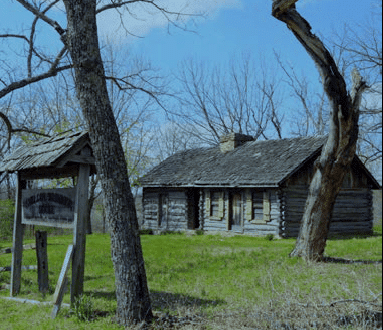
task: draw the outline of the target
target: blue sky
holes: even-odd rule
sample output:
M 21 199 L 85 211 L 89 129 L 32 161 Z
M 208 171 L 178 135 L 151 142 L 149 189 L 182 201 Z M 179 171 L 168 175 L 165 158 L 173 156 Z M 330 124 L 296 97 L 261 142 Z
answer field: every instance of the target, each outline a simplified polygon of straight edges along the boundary
M 157 66 L 166 70 L 173 69 L 183 60 L 193 58 L 222 64 L 234 55 L 244 52 L 252 54 L 254 58 L 262 57 L 269 58 L 275 50 L 288 60 L 305 70 L 316 70 L 311 60 L 293 36 L 284 25 L 270 15 L 272 0 L 160 0 L 168 9 L 177 11 L 182 8 L 186 13 L 196 14 L 200 12 L 206 13 L 206 19 L 195 18 L 196 24 L 192 24 L 188 17 L 183 18 L 196 33 L 181 31 L 171 27 L 169 34 L 167 24 L 161 15 L 153 15 L 153 10 L 145 7 L 133 7 L 133 13 L 140 19 L 136 19 L 129 15 L 124 15 L 123 20 L 126 27 L 135 34 L 139 35 L 144 38 L 138 38 L 127 36 L 122 28 L 118 28 L 120 19 L 117 14 L 109 11 L 99 16 L 99 33 L 102 41 L 107 36 L 117 44 L 128 47 L 132 52 L 143 55 L 148 58 Z M 346 23 L 351 24 L 366 21 L 371 16 L 374 0 L 301 0 L 296 4 L 300 12 L 311 24 L 314 32 L 319 32 L 322 36 L 330 38 L 335 30 L 341 29 Z M 27 28 L 31 17 L 17 1 L 2 0 L 0 14 L 0 31 L 11 31 L 15 26 Z M 39 26 L 43 34 L 46 46 L 59 45 L 56 36 L 42 22 Z M 50 14 L 65 27 L 65 17 L 61 14 L 62 5 Z
M 107 39 L 123 51 L 127 49 L 130 53 L 145 57 L 157 68 L 161 69 L 163 75 L 176 71 L 182 61 L 190 59 L 204 62 L 208 65 L 227 63 L 234 56 L 239 57 L 244 53 L 251 56 L 254 60 L 263 59 L 276 67 L 273 52 L 279 53 L 283 60 L 295 67 L 298 73 L 302 72 L 317 84 L 319 75 L 312 60 L 285 25 L 271 16 L 272 0 L 158 0 L 158 3 L 173 11 L 181 11 L 192 14 L 205 13 L 205 18 L 196 17 L 193 22 L 192 17 L 186 16 L 182 18 L 187 25 L 193 32 L 188 32 L 168 26 L 166 19 L 161 15 L 155 12 L 151 6 L 137 5 L 130 7 L 132 15 L 125 13 L 121 16 L 114 10 L 108 10 L 98 16 L 98 28 L 101 44 L 105 43 Z M 370 17 L 377 0 L 301 0 L 297 4 L 298 10 L 312 25 L 314 33 L 318 33 L 323 38 L 332 38 L 335 31 L 342 30 L 345 24 L 365 23 Z M 16 0 L 1 0 L 0 11 L 0 33 L 22 31 L 27 35 L 33 17 Z M 40 22 L 37 27 L 39 32 L 37 41 L 45 48 L 52 50 L 53 56 L 62 45 L 56 32 L 44 22 Z M 64 27 L 66 23 L 62 3 L 48 14 Z M 128 36 L 124 29 L 120 27 L 121 19 L 127 29 L 142 38 Z M 12 48 L 21 52 L 23 42 L 19 40 L 12 43 Z M 26 72 L 24 62 L 19 65 L 20 73 Z M 5 46 L 0 40 L 0 51 L 6 51 Z M 17 59 L 12 57 L 13 62 Z
M 274 51 L 280 54 L 283 59 L 317 83 L 318 73 L 312 60 L 285 25 L 271 16 L 272 0 L 158 0 L 158 4 L 162 4 L 172 11 L 181 11 L 192 14 L 205 13 L 205 18 L 195 18 L 193 23 L 192 18 L 185 15 L 182 19 L 193 32 L 187 32 L 168 26 L 167 21 L 160 15 L 154 13 L 153 9 L 140 5 L 130 7 L 132 15 L 124 13 L 121 17 L 114 11 L 106 11 L 98 17 L 98 28 L 101 44 L 106 42 L 107 38 L 122 50 L 126 49 L 133 53 L 148 59 L 166 75 L 167 72 L 176 71 L 182 61 L 192 59 L 210 64 L 225 64 L 234 56 L 240 57 L 242 53 L 250 54 L 254 60 L 262 58 L 275 64 Z M 298 11 L 310 22 L 314 32 L 324 39 L 333 39 L 335 31 L 341 31 L 345 25 L 365 24 L 373 15 L 374 7 L 379 0 L 299 0 L 297 4 Z M 27 35 L 33 17 L 16 0 L 0 0 L 0 34 L 21 31 Z M 38 26 L 38 40 L 41 46 L 55 53 L 62 45 L 56 32 L 41 21 Z M 49 16 L 55 19 L 65 28 L 66 22 L 62 4 L 49 12 Z M 17 40 L 11 44 L 12 49 L 22 53 L 23 42 Z M 142 38 L 129 36 L 120 26 L 121 19 L 128 30 Z M 0 61 L 8 49 L 0 39 Z M 294 106 L 293 100 L 288 99 L 288 94 L 283 104 Z M 4 62 L 11 65 L 17 58 L 12 56 Z M 25 74 L 25 67 L 20 65 L 18 69 L 20 73 Z M 294 114 L 286 114 L 291 118 Z
M 108 10 L 98 16 L 98 30 L 101 44 L 105 43 L 107 39 L 123 52 L 127 50 L 134 55 L 142 56 L 150 61 L 154 67 L 162 70 L 162 75 L 166 76 L 170 72 L 175 72 L 182 61 L 192 59 L 205 62 L 206 66 L 225 65 L 232 57 L 240 58 L 243 53 L 251 56 L 255 61 L 263 59 L 266 63 L 271 62 L 271 67 L 280 70 L 275 64 L 274 51 L 280 54 L 283 60 L 310 78 L 311 82 L 319 85 L 319 75 L 312 60 L 285 25 L 271 16 L 272 0 L 158 0 L 157 2 L 171 11 L 195 14 L 204 13 L 206 18 L 187 16 L 181 18 L 192 32 L 187 32 L 167 25 L 167 20 L 150 6 L 140 4 L 129 7 L 131 15 L 124 11 L 121 17 L 115 10 Z M 334 39 L 334 31 L 341 31 L 345 25 L 364 24 L 371 19 L 374 8 L 379 0 L 298 0 L 297 5 L 299 11 L 310 23 L 314 32 L 324 39 Z M 33 18 L 16 0 L 1 0 L 0 9 L 0 33 L 23 31 L 28 37 L 30 24 Z M 37 27 L 37 43 L 55 55 L 62 45 L 56 32 L 44 22 L 40 22 Z M 63 11 L 65 6 L 61 3 L 49 12 L 49 16 L 58 21 L 65 29 L 66 21 Z M 21 54 L 25 43 L 19 39 L 11 44 L 12 49 Z M 8 44 L 2 43 L 0 38 L 0 61 L 8 49 Z M 294 100 L 285 98 L 286 110 L 294 106 Z M 25 76 L 25 59 L 18 67 L 19 73 Z M 24 58 L 6 57 L 6 63 L 10 65 L 12 61 L 20 61 Z M 121 24 L 121 20 L 128 30 L 141 38 L 127 35 Z M 103 0 L 104 4 L 111 0 Z
M 127 41 L 135 52 L 144 54 L 160 67 L 172 69 L 181 61 L 188 58 L 193 58 L 218 63 L 228 61 L 232 56 L 242 52 L 250 53 L 255 58 L 264 57 L 265 59 L 273 57 L 273 50 L 279 53 L 286 59 L 304 70 L 312 70 L 316 74 L 315 66 L 302 47 L 285 25 L 271 16 L 271 0 L 238 0 L 229 2 L 221 1 L 213 1 L 218 3 L 223 2 L 220 7 L 217 3 L 214 9 L 210 11 L 210 17 L 198 20 L 198 25 L 194 28 L 197 33 L 189 33 L 172 29 L 170 35 L 164 26 L 151 28 L 143 39 L 136 39 Z M 315 33 L 319 33 L 324 37 L 332 37 L 335 30 L 342 29 L 344 24 L 367 20 L 371 14 L 372 1 L 366 0 L 307 0 L 297 2 L 298 10 L 311 24 Z M 100 25 L 100 34 L 102 34 L 104 25 Z

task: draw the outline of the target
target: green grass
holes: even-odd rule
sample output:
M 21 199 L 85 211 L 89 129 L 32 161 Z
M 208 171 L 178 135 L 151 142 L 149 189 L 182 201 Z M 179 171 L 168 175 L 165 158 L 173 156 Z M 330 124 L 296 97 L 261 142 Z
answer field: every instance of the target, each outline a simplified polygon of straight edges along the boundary
M 179 315 L 193 314 L 204 315 L 207 325 L 191 327 L 189 329 L 244 329 L 245 324 L 254 327 L 264 322 L 262 328 L 273 328 L 272 321 L 262 315 L 274 315 L 279 319 L 289 317 L 288 313 L 298 315 L 305 320 L 313 315 L 312 309 L 296 308 L 302 304 L 313 306 L 339 300 L 350 299 L 372 301 L 382 290 L 382 264 L 356 264 L 326 263 L 308 264 L 299 259 L 287 257 L 295 245 L 295 239 L 283 240 L 238 236 L 228 238 L 210 235 L 142 235 L 141 237 L 149 287 L 154 310 Z M 51 307 L 16 303 L 0 299 L 0 329 L 112 329 L 119 328 L 111 322 L 116 307 L 113 265 L 110 256 L 110 240 L 108 235 L 94 234 L 87 237 L 84 294 L 90 298 L 95 315 L 93 322 L 81 322 L 64 307 L 54 321 L 49 318 Z M 23 271 L 20 298 L 50 301 L 68 245 L 72 240 L 71 236 L 48 237 L 49 278 L 52 288 L 51 294 L 43 298 L 37 288 L 37 271 Z M 382 230 L 380 226 L 372 237 L 327 240 L 326 255 L 331 257 L 375 261 L 382 261 Z M 10 283 L 10 272 L 0 272 L 1 296 L 8 296 L 10 291 L 3 286 Z M 36 265 L 35 250 L 28 250 L 23 252 L 23 265 Z M 0 255 L 0 267 L 11 264 L 11 254 Z M 0 242 L 0 248 L 11 246 L 9 242 Z M 350 310 L 346 309 L 341 313 L 355 312 L 355 303 Z M 64 303 L 69 303 L 69 294 L 64 295 Z M 325 312 L 320 309 L 313 311 L 318 315 Z

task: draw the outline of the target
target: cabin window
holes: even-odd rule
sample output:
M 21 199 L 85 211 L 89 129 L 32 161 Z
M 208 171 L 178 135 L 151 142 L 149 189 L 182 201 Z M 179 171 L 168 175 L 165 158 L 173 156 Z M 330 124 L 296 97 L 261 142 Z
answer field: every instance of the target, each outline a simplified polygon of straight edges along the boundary
M 208 191 L 206 194 L 206 211 L 207 217 L 211 219 L 212 220 L 222 220 L 224 216 L 224 193 L 220 191 Z
M 259 223 L 259 224 L 266 223 L 271 220 L 270 212 L 271 210 L 270 197 L 270 193 L 267 191 L 255 191 L 247 190 L 246 214 L 246 219 L 251 222 L 256 224 Z

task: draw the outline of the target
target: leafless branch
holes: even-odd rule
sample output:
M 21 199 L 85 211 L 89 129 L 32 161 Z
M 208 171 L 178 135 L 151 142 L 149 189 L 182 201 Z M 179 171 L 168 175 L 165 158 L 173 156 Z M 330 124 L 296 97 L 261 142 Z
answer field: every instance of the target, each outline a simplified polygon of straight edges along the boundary
M 65 30 L 60 26 L 58 22 L 51 19 L 47 16 L 45 15 L 46 11 L 53 7 L 56 4 L 61 0 L 55 0 L 45 9 L 47 10 L 42 11 L 35 7 L 29 2 L 25 0 L 15 0 L 18 2 L 23 6 L 29 11 L 42 20 L 51 26 L 58 32 L 61 37 L 65 34 Z
M 123 1 L 113 2 L 103 6 L 96 10 L 96 15 L 110 9 L 123 9 L 127 11 L 131 16 L 137 19 L 128 6 L 129 5 L 137 3 L 147 4 L 152 6 L 165 17 L 169 24 L 186 31 L 190 32 L 186 27 L 181 25 L 176 22 L 181 17 L 201 17 L 203 14 L 194 14 L 177 12 L 166 9 L 164 6 L 160 6 L 155 0 L 131 0 L 127 1 Z M 138 37 L 140 37 L 134 34 L 124 27 L 125 31 L 129 34 Z M 121 18 L 121 25 L 124 26 L 123 20 Z M 119 12 L 120 16 L 123 14 Z
M 42 74 L 28 78 L 22 79 L 18 81 L 12 83 L 8 85 L 4 88 L 0 90 L 0 99 L 10 93 L 16 90 L 24 87 L 31 84 L 45 79 L 48 78 L 56 76 L 58 73 L 68 69 L 72 68 L 72 65 L 65 65 L 65 66 L 53 68 L 55 67 L 53 66 L 46 72 Z
M 167 110 L 165 106 L 161 101 L 159 98 L 160 93 L 138 86 L 137 86 L 122 78 L 111 76 L 105 76 L 105 79 L 113 81 L 113 82 L 119 89 L 123 91 L 126 90 L 137 90 L 142 92 L 150 96 L 162 109 L 166 111 Z
M 6 124 L 8 133 L 7 135 L 8 137 L 7 138 L 8 148 L 10 148 L 10 144 L 11 138 L 13 133 L 18 133 L 22 132 L 26 133 L 33 134 L 46 137 L 50 137 L 51 136 L 44 133 L 36 131 L 33 130 L 25 127 L 17 128 L 13 128 L 13 127 L 8 117 L 2 112 L 0 112 L 0 117 L 3 121 Z

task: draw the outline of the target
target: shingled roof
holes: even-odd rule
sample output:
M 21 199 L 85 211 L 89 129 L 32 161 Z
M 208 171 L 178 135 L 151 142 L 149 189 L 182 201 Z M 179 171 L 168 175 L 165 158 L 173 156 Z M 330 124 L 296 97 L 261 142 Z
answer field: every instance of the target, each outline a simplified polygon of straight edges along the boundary
M 90 145 L 88 133 L 89 132 L 85 131 L 81 132 L 62 134 L 54 137 L 42 139 L 35 143 L 23 145 L 17 149 L 11 154 L 5 157 L 0 163 L 0 173 L 5 171 L 12 172 L 31 169 L 54 167 L 63 167 L 69 156 L 74 155 L 82 149 L 85 145 Z
M 317 156 L 328 136 L 311 137 L 247 142 L 231 151 L 222 154 L 219 147 L 194 149 L 181 152 L 169 157 L 152 170 L 139 181 L 143 187 L 149 187 L 172 186 L 176 187 L 197 186 L 216 186 L 239 187 L 247 186 L 260 187 L 276 187 L 298 170 L 310 159 Z

